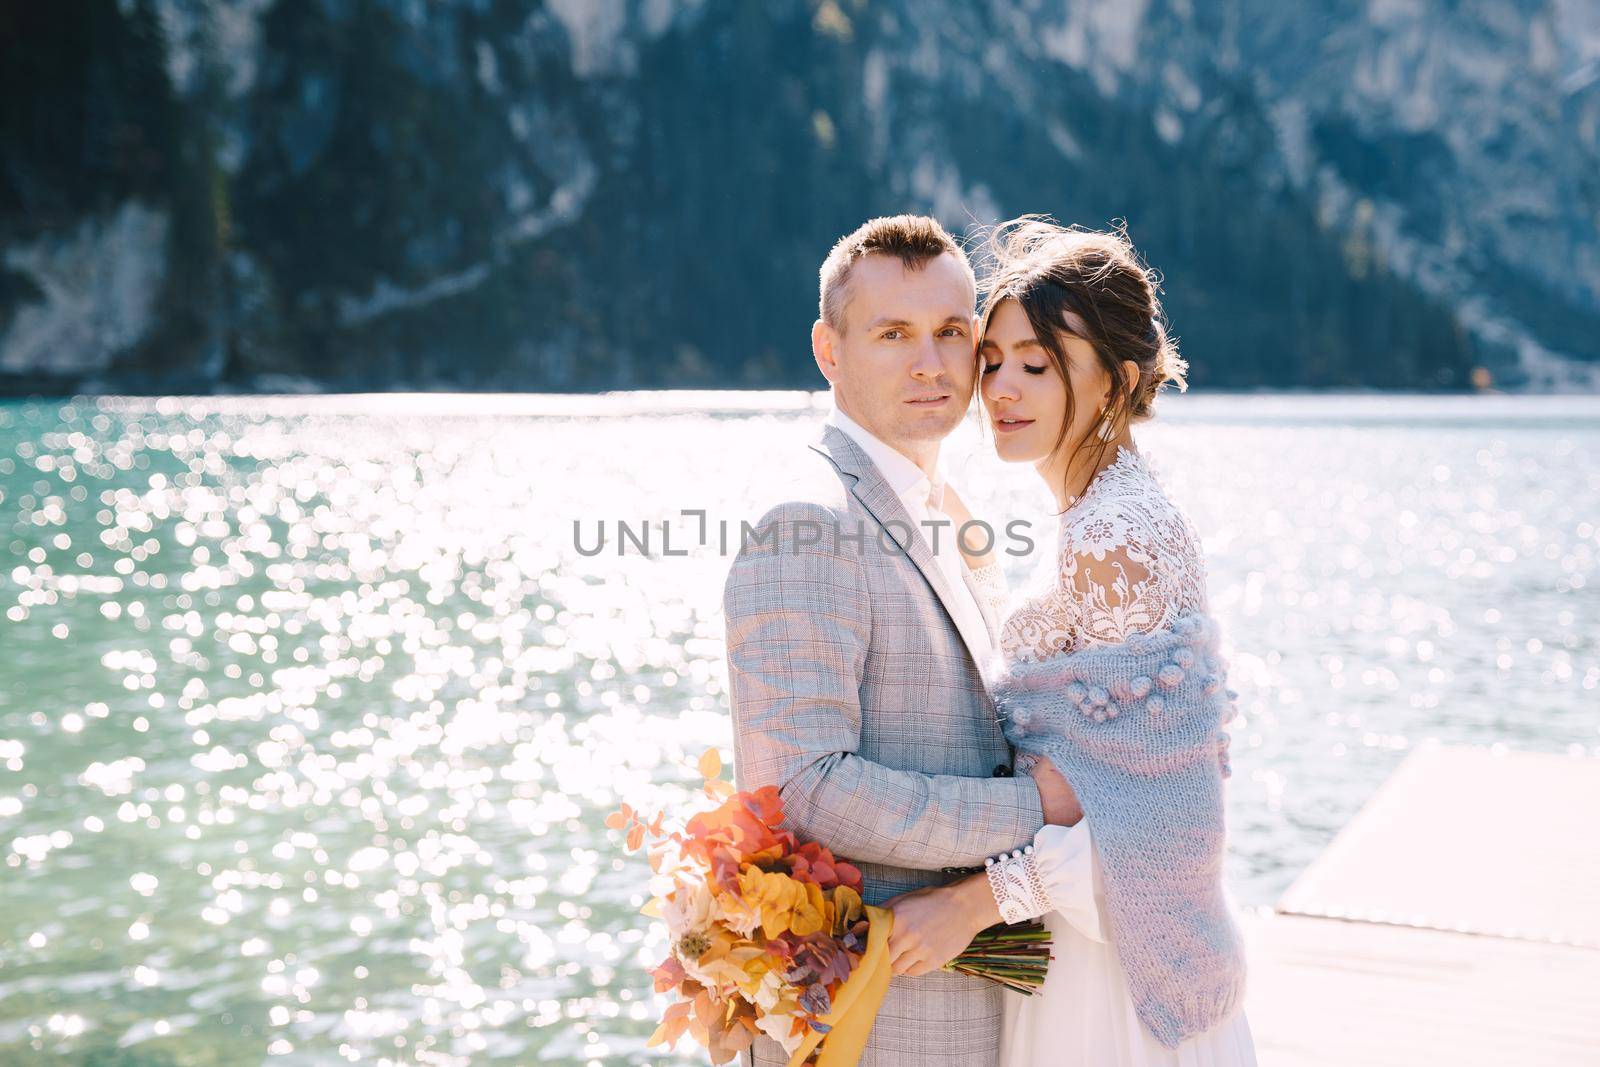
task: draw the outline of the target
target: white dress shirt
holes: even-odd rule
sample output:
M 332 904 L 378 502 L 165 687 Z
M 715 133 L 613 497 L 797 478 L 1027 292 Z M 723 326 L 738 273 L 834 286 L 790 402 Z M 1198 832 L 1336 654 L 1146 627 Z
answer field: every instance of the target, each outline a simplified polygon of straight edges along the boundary
M 988 667 L 993 651 L 993 642 L 976 598 L 965 577 L 966 566 L 956 539 L 957 527 L 942 507 L 946 477 L 942 461 L 936 463 L 934 475 L 931 479 L 914 461 L 879 439 L 848 416 L 835 403 L 826 421 L 844 432 L 864 450 L 905 506 L 918 535 L 928 545 L 952 595 L 947 605 L 962 637 L 980 670 Z M 930 524 L 941 523 L 936 529 Z

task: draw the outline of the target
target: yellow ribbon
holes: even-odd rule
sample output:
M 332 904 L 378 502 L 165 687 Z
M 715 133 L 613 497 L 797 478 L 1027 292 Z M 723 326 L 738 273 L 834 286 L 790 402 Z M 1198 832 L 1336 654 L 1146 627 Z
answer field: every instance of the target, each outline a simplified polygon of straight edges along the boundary
M 868 942 L 864 956 L 833 999 L 832 1010 L 820 1019 L 833 1028 L 826 1034 L 810 1030 L 790 1059 L 787 1067 L 799 1067 L 820 1042 L 822 1046 L 817 1067 L 855 1067 L 863 1051 L 891 978 L 888 944 L 894 916 L 889 910 L 865 905 L 864 911 L 869 921 Z

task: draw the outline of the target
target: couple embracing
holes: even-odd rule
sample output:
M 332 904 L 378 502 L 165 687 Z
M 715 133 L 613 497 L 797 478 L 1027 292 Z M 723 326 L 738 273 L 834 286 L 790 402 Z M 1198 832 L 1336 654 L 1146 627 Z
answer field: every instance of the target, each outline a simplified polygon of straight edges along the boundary
M 812 355 L 832 387 L 834 407 L 809 451 L 796 455 L 781 502 L 766 511 L 731 568 L 723 597 L 739 788 L 779 787 L 789 829 L 860 867 L 867 901 L 893 910 L 892 980 L 873 1027 L 861 1067 L 968 1065 L 1023 1067 L 1248 1067 L 1256 1062 L 1243 1007 L 1244 954 L 1222 885 L 1227 720 L 1233 713 L 1197 535 L 1167 496 L 1131 434 L 1167 383 L 1183 384 L 1184 365 L 1166 332 L 1154 282 L 1123 234 L 1083 231 L 1025 217 L 997 228 L 981 312 L 974 272 L 962 248 L 934 219 L 902 216 L 872 220 L 838 242 L 822 266 Z M 1031 464 L 1054 499 L 1060 522 L 1048 580 L 1013 602 L 994 554 L 996 521 L 976 522 L 940 467 L 940 447 L 977 397 L 1000 461 Z M 1031 998 L 940 968 L 989 925 L 1040 918 L 1051 931 L 1054 955 L 1043 988 Z M 755 1067 L 787 1063 L 782 1046 L 762 1036 L 744 1056 Z

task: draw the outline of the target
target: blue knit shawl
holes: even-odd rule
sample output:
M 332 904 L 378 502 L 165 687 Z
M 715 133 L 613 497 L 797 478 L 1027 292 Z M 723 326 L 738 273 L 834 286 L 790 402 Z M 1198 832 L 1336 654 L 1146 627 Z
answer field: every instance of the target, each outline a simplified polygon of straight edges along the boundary
M 1208 615 L 1190 614 L 1165 629 L 1117 644 L 1093 646 L 1036 662 L 1007 664 L 996 682 L 996 699 L 1008 739 L 1020 749 L 1050 758 L 1073 786 L 1089 823 L 1103 875 L 1111 932 L 1139 1017 L 1163 1045 L 1170 1048 L 1226 1019 L 1242 1000 L 1245 968 L 1241 937 L 1228 912 L 1221 887 L 1225 844 L 1223 792 L 1227 740 L 1221 724 L 1231 718 L 1234 693 L 1227 689 L 1217 623 Z

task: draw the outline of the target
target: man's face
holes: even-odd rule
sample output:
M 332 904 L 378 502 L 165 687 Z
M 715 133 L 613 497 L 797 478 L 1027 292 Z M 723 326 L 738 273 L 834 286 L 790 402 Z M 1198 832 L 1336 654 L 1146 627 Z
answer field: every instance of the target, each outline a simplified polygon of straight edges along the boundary
M 917 450 L 944 439 L 959 423 L 970 401 L 976 370 L 972 337 L 975 297 L 970 278 L 954 253 L 946 253 L 918 268 L 908 269 L 896 258 L 872 253 L 853 264 L 842 333 L 820 322 L 814 332 L 814 350 L 823 373 L 832 382 L 840 408 L 863 427 L 889 445 Z

